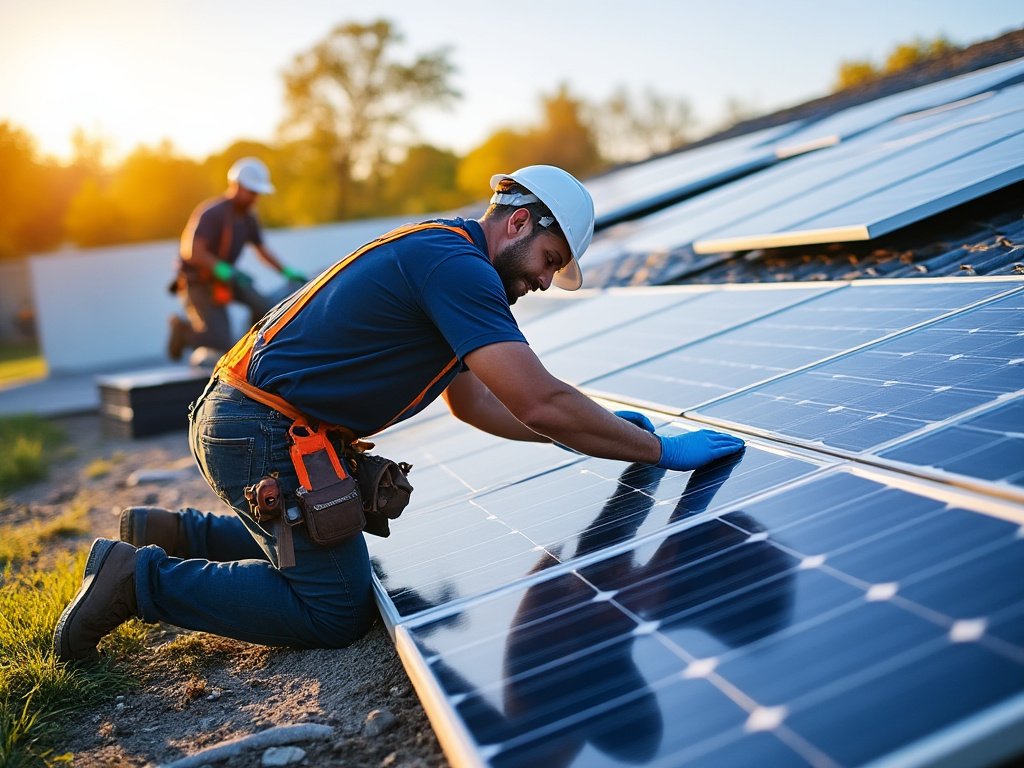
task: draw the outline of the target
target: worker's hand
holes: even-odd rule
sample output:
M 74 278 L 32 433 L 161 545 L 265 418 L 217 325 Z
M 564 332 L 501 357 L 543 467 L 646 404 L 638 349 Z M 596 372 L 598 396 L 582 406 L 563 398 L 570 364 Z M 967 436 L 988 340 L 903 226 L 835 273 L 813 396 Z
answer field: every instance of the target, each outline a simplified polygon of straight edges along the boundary
M 618 416 L 644 429 L 649 432 L 654 432 L 655 428 L 652 422 L 644 415 L 638 412 L 627 410 L 621 410 L 613 412 Z
M 302 283 L 308 282 L 308 278 L 303 274 L 287 266 L 282 268 L 281 273 L 287 280 Z
M 657 435 L 662 444 L 662 454 L 657 466 L 665 469 L 678 470 L 690 470 L 703 466 L 723 457 L 740 451 L 744 446 L 744 440 L 727 434 L 705 429 L 669 437 Z
M 218 279 L 226 282 L 232 279 L 236 272 L 235 268 L 227 262 L 223 261 L 217 261 L 212 270 L 213 275 Z

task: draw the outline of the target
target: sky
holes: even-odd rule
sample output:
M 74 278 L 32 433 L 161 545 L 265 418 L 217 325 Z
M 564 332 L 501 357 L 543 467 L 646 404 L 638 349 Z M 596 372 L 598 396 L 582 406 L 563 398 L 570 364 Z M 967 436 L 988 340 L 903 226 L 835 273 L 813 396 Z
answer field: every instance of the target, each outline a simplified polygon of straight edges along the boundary
M 898 42 L 944 35 L 961 46 L 1024 26 L 1024 7 L 1019 0 L 611 0 L 522 0 L 513 4 L 455 0 L 427 5 L 420 0 L 122 0 L 0 0 L 0 117 L 33 135 L 41 152 L 66 161 L 76 126 L 108 143 L 114 160 L 141 144 L 154 145 L 168 138 L 179 152 L 197 158 L 222 150 L 238 138 L 271 142 L 284 115 L 282 74 L 296 54 L 311 48 L 338 23 L 389 18 L 405 37 L 395 55 L 402 60 L 447 46 L 457 70 L 452 83 L 463 95 L 450 109 L 425 108 L 414 115 L 424 141 L 464 154 L 499 128 L 530 125 L 538 120 L 541 94 L 551 94 L 563 82 L 578 96 L 600 102 L 620 86 L 638 94 L 648 87 L 665 96 L 689 99 L 706 130 L 722 120 L 726 101 L 734 98 L 763 112 L 827 94 L 841 59 L 869 59 L 879 64 Z

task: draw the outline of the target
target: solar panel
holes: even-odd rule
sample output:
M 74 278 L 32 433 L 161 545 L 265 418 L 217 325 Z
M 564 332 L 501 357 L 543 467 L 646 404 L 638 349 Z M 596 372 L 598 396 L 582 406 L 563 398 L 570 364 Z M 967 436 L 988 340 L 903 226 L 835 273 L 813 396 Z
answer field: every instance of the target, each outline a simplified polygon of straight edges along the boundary
M 641 764 L 683 766 L 760 765 L 847 765 L 900 756 L 901 764 L 922 764 L 935 755 L 972 762 L 971 753 L 998 760 L 1024 745 L 1024 732 L 1006 732 L 1006 724 L 1024 716 L 1024 581 L 1004 577 L 1024 560 L 1020 509 L 890 485 L 884 475 L 833 470 L 789 484 L 779 492 L 728 505 L 716 516 L 694 515 L 676 529 L 665 530 L 577 568 L 562 566 L 546 551 L 534 552 L 530 582 L 429 614 L 398 628 L 399 649 L 444 716 L 456 762 L 497 766 Z M 952 741 L 948 736 L 969 717 L 971 728 Z
M 891 155 L 900 151 L 909 137 L 920 134 L 922 123 L 940 123 L 949 118 L 935 117 L 931 121 L 893 122 L 878 128 L 869 137 L 825 151 L 794 159 L 676 204 L 636 221 L 621 224 L 598 235 L 581 264 L 587 275 L 606 267 L 606 262 L 615 262 L 630 254 L 663 254 L 688 245 L 719 230 L 743 226 L 747 220 L 771 213 L 781 206 L 792 205 L 802 208 L 808 205 L 808 194 L 813 195 L 836 180 L 889 161 Z M 706 254 L 703 262 L 697 257 L 691 257 L 693 269 L 715 260 Z M 875 146 L 874 156 L 865 157 L 865 146 Z
M 944 424 L 921 435 L 879 452 L 881 458 L 919 466 L 928 467 L 994 482 L 1001 482 L 1024 487 L 1024 398 L 1018 397 L 977 414 Z
M 608 292 L 574 304 L 558 312 L 523 325 L 522 329 L 534 352 L 540 355 L 579 339 L 598 334 L 645 315 L 655 314 L 672 305 L 692 300 L 700 294 L 695 291 L 681 292 L 669 290 L 638 290 L 627 292 Z
M 980 282 L 976 283 L 933 283 L 929 284 L 869 283 L 832 291 L 764 317 L 752 323 L 679 348 L 655 358 L 604 377 L 588 380 L 586 390 L 676 413 L 764 381 L 996 295 L 1010 289 L 1004 282 Z M 762 288 L 759 293 L 773 293 Z
M 944 106 L 1005 86 L 1024 74 L 1024 59 L 1017 59 L 956 77 L 898 93 L 837 112 L 824 119 L 809 124 L 777 142 L 777 152 L 781 158 L 825 145 L 834 144 L 893 119 Z
M 790 123 L 679 152 L 612 171 L 587 181 L 587 187 L 594 199 L 597 229 L 602 228 L 642 211 L 708 188 L 776 162 L 773 142 L 794 130 L 798 124 Z
M 738 289 L 711 291 L 701 288 L 691 290 L 687 299 L 682 299 L 686 294 L 674 294 L 680 299 L 656 313 L 611 326 L 602 331 L 546 352 L 541 358 L 550 372 L 560 378 L 574 383 L 591 379 L 678 347 L 689 342 L 712 335 L 828 291 L 835 286 L 794 286 L 789 288 L 772 291 Z M 618 299 L 605 303 L 610 319 L 620 316 L 615 309 Z
M 804 158 L 794 170 L 805 174 L 789 177 L 800 193 L 751 215 L 702 234 L 693 245 L 697 253 L 716 252 L 873 238 L 1024 178 L 1024 129 L 1020 123 L 1024 108 L 1024 86 L 1013 86 L 985 100 L 909 123 L 892 124 L 884 131 L 871 132 L 841 147 Z M 892 135 L 909 127 L 914 130 L 898 141 Z M 808 181 L 817 175 L 818 181 L 811 187 Z
M 756 388 L 699 408 L 702 416 L 740 423 L 806 442 L 861 453 L 1024 388 L 1024 295 L 1019 290 L 1009 295 Z
M 521 579 L 529 579 L 541 552 L 561 563 L 583 560 L 638 536 L 644 536 L 675 524 L 681 518 L 720 506 L 820 470 L 821 461 L 754 444 L 737 460 L 692 473 L 669 473 L 647 465 L 633 465 L 563 453 L 573 463 L 554 468 L 540 456 L 533 467 L 519 465 L 519 482 L 478 494 L 464 487 L 458 496 L 432 502 L 422 498 L 402 516 L 389 539 L 370 542 L 375 571 L 393 605 L 397 621 L 420 612 L 427 603 L 434 607 L 475 597 Z M 502 467 L 509 453 L 498 447 L 480 458 L 480 467 Z M 415 469 L 411 477 L 419 495 L 421 479 Z

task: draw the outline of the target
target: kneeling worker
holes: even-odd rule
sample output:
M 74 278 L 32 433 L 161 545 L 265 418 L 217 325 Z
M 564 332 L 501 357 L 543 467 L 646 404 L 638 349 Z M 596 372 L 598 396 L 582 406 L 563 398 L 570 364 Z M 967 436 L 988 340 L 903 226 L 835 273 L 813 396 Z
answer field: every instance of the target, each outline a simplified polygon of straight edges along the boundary
M 254 289 L 251 277 L 234 267 L 245 245 L 252 244 L 261 259 L 289 280 L 304 283 L 305 276 L 281 264 L 274 254 L 264 245 L 261 228 L 253 207 L 261 195 L 275 192 L 268 168 L 259 158 L 246 157 L 234 162 L 228 173 L 228 190 L 221 196 L 204 202 L 193 211 L 181 237 L 178 273 L 173 287 L 185 310 L 187 320 L 171 315 L 168 354 L 173 361 L 180 359 L 185 348 L 207 347 L 224 352 L 238 340 L 231 330 L 227 308 L 232 301 L 245 305 L 250 310 L 250 325 L 255 324 L 274 303 Z
M 594 227 L 594 204 L 585 187 L 570 174 L 552 166 L 532 166 L 491 178 L 492 202 L 480 220 L 439 220 L 399 228 L 347 256 L 273 311 L 224 357 L 190 415 L 190 441 L 201 470 L 214 491 L 233 508 L 233 517 L 130 508 L 121 522 L 124 541 L 96 540 L 90 553 L 81 590 L 62 614 L 54 634 L 54 650 L 64 660 L 95 657 L 98 640 L 132 616 L 256 643 L 309 648 L 346 646 L 367 632 L 375 613 L 367 548 L 361 532 L 329 546 L 313 543 L 309 524 L 275 527 L 252 513 L 244 490 L 262 477 L 276 474 L 283 495 L 302 494 L 288 434 L 293 424 L 331 425 L 350 445 L 412 415 L 441 395 L 457 418 L 501 438 L 542 443 L 557 442 L 587 455 L 689 470 L 742 449 L 741 439 L 709 430 L 661 437 L 639 413 L 611 413 L 571 386 L 551 375 L 528 345 L 509 308 L 526 293 L 555 286 L 574 291 L 583 283 L 578 261 L 590 243 Z

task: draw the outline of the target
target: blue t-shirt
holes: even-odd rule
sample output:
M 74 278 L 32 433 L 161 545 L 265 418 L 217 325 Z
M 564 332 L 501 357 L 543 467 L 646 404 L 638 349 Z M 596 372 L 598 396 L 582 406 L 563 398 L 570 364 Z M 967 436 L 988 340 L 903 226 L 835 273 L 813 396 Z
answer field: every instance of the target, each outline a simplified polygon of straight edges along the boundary
M 482 228 L 476 221 L 456 219 L 439 221 L 468 231 L 474 242 L 446 229 L 423 229 L 367 251 L 335 275 L 269 343 L 253 351 L 248 380 L 261 389 L 278 395 L 307 415 L 326 422 L 345 426 L 362 436 L 378 431 L 407 406 L 456 356 L 461 362 L 432 386 L 418 406 L 403 414 L 405 419 L 435 400 L 462 369 L 466 354 L 495 342 L 526 342 L 510 310 L 503 285 L 489 258 Z
M 219 259 L 235 264 L 245 244 L 262 245 L 262 235 L 258 219 L 253 211 L 240 212 L 236 210 L 231 199 L 221 196 L 200 204 L 193 212 L 183 232 L 180 245 L 182 254 L 192 253 L 195 238 L 203 238 L 206 242 L 208 250 Z M 222 240 L 227 232 L 230 242 L 225 246 Z

